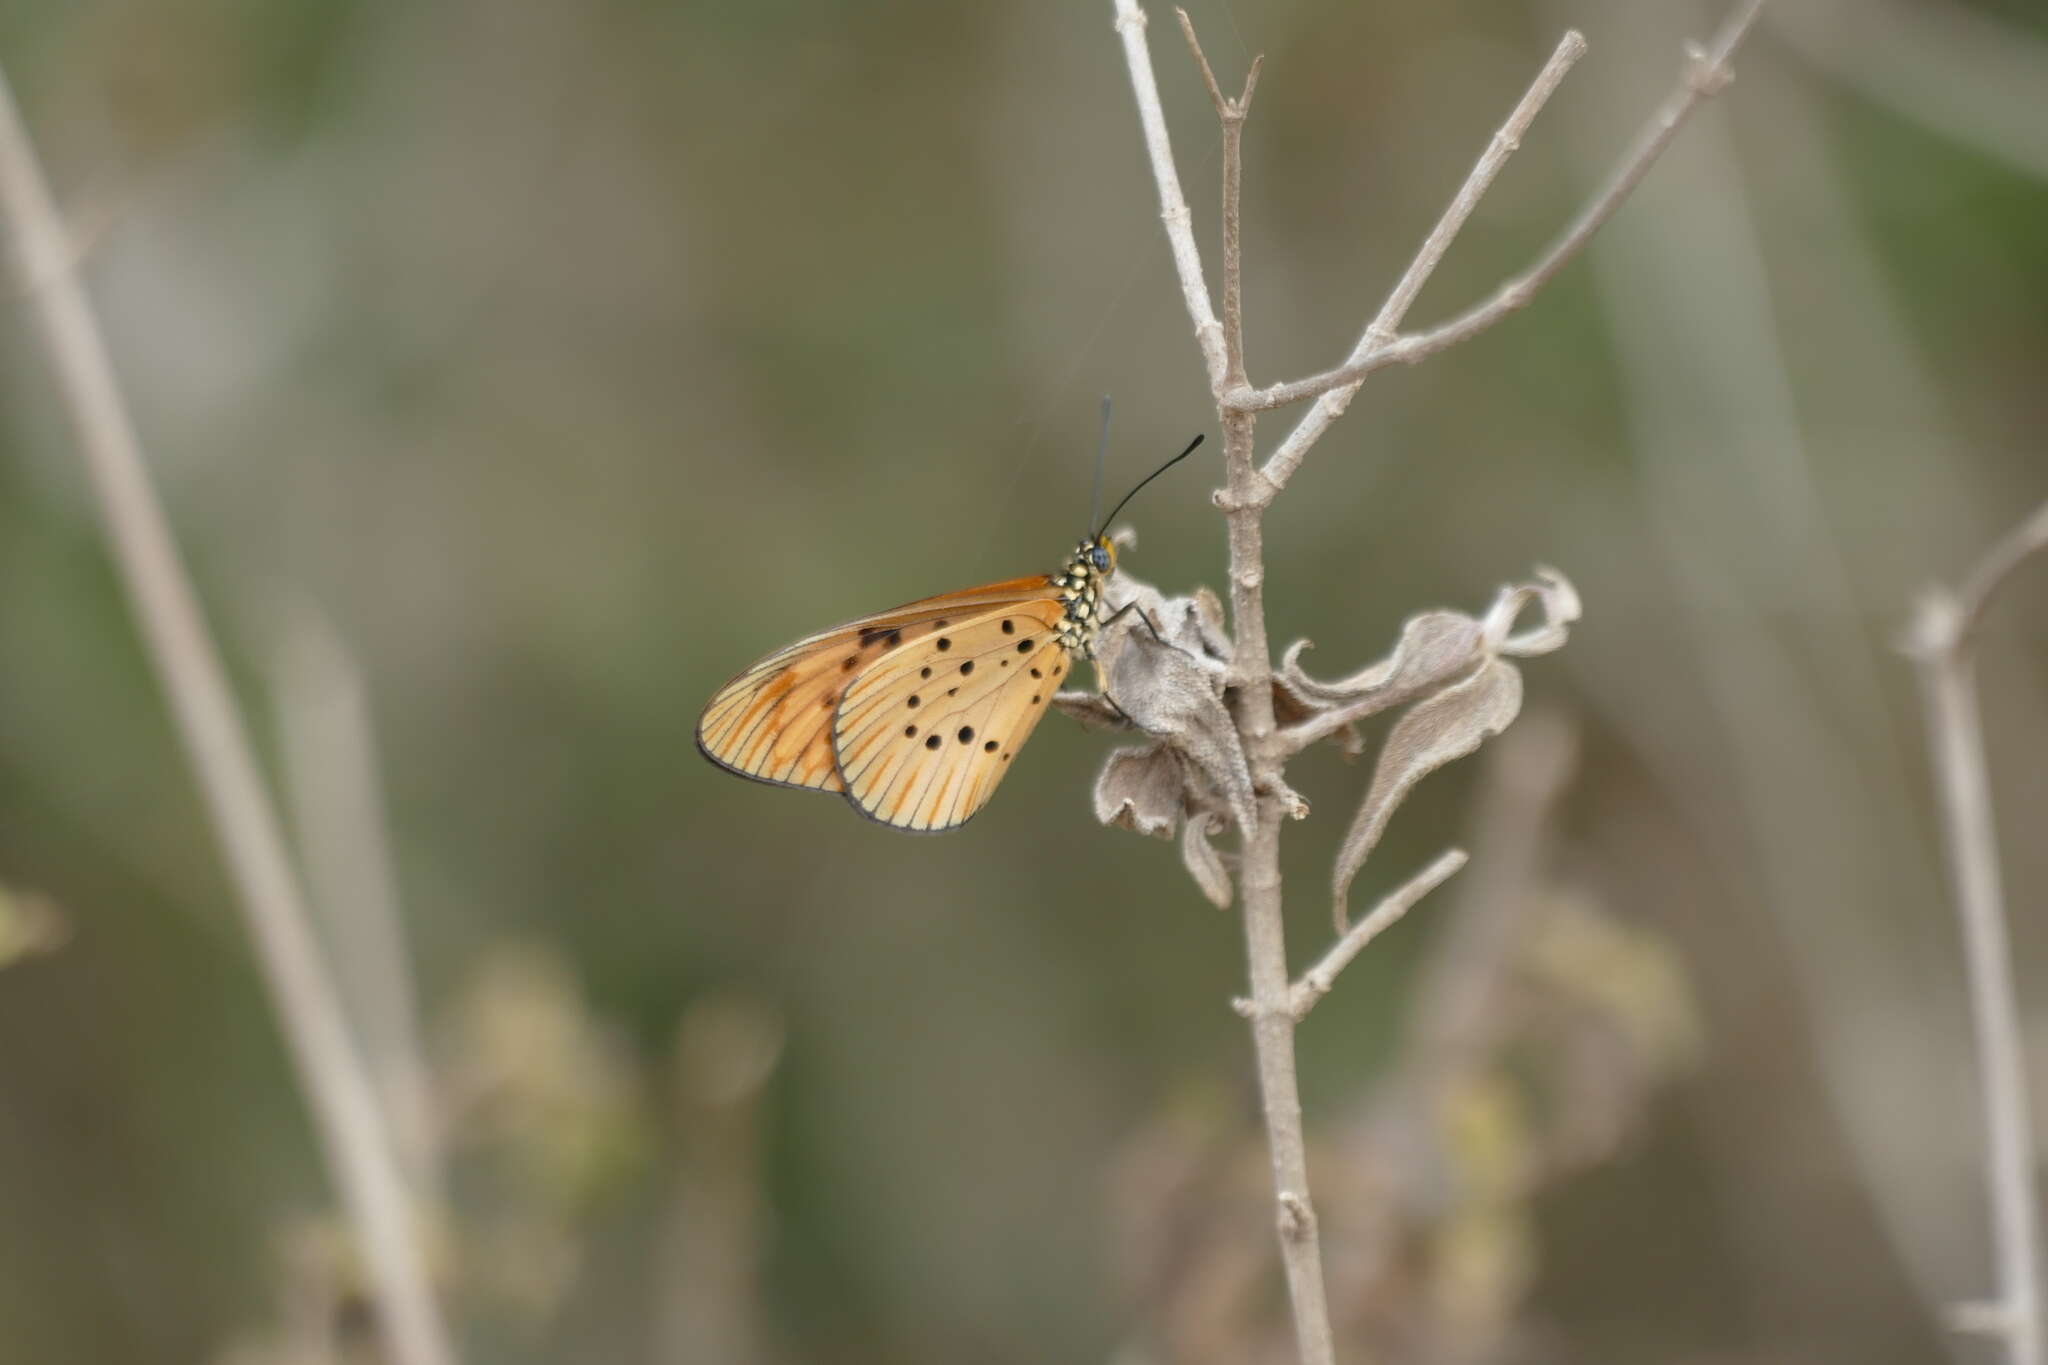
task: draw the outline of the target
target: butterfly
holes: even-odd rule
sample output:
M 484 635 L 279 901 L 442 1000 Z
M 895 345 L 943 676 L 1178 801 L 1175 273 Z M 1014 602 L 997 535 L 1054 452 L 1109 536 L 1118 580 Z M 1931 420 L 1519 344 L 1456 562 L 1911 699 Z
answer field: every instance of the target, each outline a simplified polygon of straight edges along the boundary
M 1121 612 L 1103 618 L 1103 586 L 1116 570 L 1117 548 L 1103 530 L 1133 495 L 1202 444 L 1198 434 L 1186 449 L 1144 479 L 1080 541 L 1060 569 L 925 598 L 804 637 L 756 662 L 716 691 L 699 718 L 695 740 L 701 752 L 720 768 L 763 783 L 842 794 L 863 816 L 903 831 L 938 832 L 960 827 L 987 803 L 1076 659 L 1092 659 L 1098 636 Z

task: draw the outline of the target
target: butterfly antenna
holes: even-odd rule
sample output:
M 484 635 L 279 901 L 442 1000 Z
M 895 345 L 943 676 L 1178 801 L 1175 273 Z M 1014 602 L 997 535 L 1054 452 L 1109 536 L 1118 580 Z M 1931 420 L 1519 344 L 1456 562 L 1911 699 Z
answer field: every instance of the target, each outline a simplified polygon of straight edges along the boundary
M 1172 467 L 1192 454 L 1203 442 L 1204 436 L 1198 433 L 1186 448 L 1142 480 L 1117 504 L 1108 517 L 1098 524 L 1091 537 L 1098 536 L 1134 496 L 1148 484 Z
M 1112 410 L 1112 398 L 1105 394 L 1101 400 L 1101 414 L 1097 455 L 1092 492 L 1089 525 L 1094 527 L 1096 514 L 1099 510 Z M 1092 530 L 1086 538 L 1093 539 Z

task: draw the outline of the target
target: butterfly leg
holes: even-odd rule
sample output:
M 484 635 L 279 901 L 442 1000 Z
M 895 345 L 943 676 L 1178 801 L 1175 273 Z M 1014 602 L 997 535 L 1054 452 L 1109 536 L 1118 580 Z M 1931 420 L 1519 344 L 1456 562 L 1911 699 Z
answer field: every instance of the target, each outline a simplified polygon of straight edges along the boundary
M 1145 625 L 1156 642 L 1164 646 L 1167 644 L 1156 625 L 1147 613 L 1140 610 L 1138 601 L 1134 598 L 1102 621 L 1099 628 L 1105 630 L 1128 613 L 1138 609 L 1139 618 Z

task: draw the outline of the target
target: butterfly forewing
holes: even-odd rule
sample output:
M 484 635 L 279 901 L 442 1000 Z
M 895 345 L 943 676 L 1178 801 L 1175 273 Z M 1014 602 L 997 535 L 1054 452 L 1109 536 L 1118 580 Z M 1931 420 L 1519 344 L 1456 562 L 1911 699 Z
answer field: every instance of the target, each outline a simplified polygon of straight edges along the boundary
M 760 660 L 721 688 L 706 706 L 697 729 L 697 745 L 713 761 L 735 773 L 764 782 L 830 792 L 845 791 L 833 754 L 832 719 L 849 685 L 884 658 L 993 607 L 1044 599 L 1050 590 L 1046 575 L 1033 575 L 921 600 L 814 634 Z
M 860 672 L 837 705 L 833 742 L 839 773 L 849 800 L 873 819 L 907 830 L 940 831 L 962 824 L 986 803 L 1016 753 L 1046 710 L 1070 662 L 1056 635 L 1064 609 L 1058 600 L 1042 596 L 950 621 L 945 629 L 922 632 Z

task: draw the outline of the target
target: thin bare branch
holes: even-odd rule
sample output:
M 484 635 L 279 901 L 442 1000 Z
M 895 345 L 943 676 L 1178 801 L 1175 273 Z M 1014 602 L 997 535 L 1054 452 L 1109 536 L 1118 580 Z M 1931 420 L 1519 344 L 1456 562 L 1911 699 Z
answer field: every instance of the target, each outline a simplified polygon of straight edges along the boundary
M 148 475 L 100 333 L 77 278 L 65 268 L 70 253 L 48 186 L 4 76 L 0 76 L 0 206 L 12 222 L 24 280 L 32 282 L 35 311 L 101 505 L 105 531 L 206 802 L 326 1157 L 369 1268 L 376 1310 L 393 1359 L 404 1365 L 446 1365 L 455 1355 L 430 1287 L 407 1194 L 374 1086 L 351 1037 L 311 929 L 306 902 L 216 652 Z
M 1297 1022 L 1305 1018 L 1317 1002 L 1331 990 L 1339 973 L 1371 942 L 1405 916 L 1412 907 L 1465 866 L 1469 856 L 1460 848 L 1446 851 L 1421 872 L 1379 902 L 1372 911 L 1351 926 L 1313 967 L 1303 974 L 1289 993 L 1289 1010 Z
M 1222 323 L 1225 347 L 1224 388 L 1235 389 L 1247 385 L 1243 341 L 1241 199 L 1242 163 L 1242 130 L 1263 58 L 1256 57 L 1249 68 L 1241 95 L 1234 100 L 1223 94 L 1185 9 L 1175 9 L 1178 21 L 1208 90 L 1222 129 Z
M 1998 590 L 2027 558 L 2048 551 L 2048 505 L 1991 549 L 1954 594 L 1938 591 L 1925 597 L 1909 635 L 1908 648 L 1919 664 L 1957 912 L 1962 930 L 1975 1036 L 1982 1074 L 1988 1185 L 1999 1286 L 1998 1298 L 1980 1318 L 2006 1340 L 2012 1365 L 2043 1365 L 2044 1338 L 2038 1205 L 2031 1112 L 1981 715 L 1975 686 L 1972 635 Z
M 1148 154 L 1162 208 L 1161 214 L 1182 291 L 1213 388 L 1220 387 L 1227 368 L 1222 326 L 1215 315 L 1192 230 L 1191 219 L 1173 158 L 1145 35 L 1147 19 L 1134 0 L 1115 0 L 1115 25 L 1124 48 Z
M 1223 93 L 1212 68 L 1200 44 L 1190 18 L 1184 8 L 1176 7 L 1175 13 L 1183 34 L 1202 76 L 1219 119 L 1231 118 L 1230 101 Z
M 1955 647 L 1967 647 L 1991 601 L 2019 566 L 2030 557 L 2048 550 L 2048 503 L 1991 549 L 1972 571 L 1956 595 L 1955 602 L 1958 612 L 1952 623 L 1956 638 Z
M 1347 406 L 1360 381 L 1383 366 L 1417 362 L 1479 334 L 1529 303 L 1541 287 L 1570 263 L 1634 190 L 1689 116 L 1704 99 L 1722 90 L 1732 78 L 1731 57 L 1754 23 L 1765 0 L 1743 0 L 1707 49 L 1690 51 L 1678 85 L 1652 117 L 1602 188 L 1532 267 L 1501 286 L 1485 301 L 1450 321 L 1423 332 L 1375 339 L 1370 328 L 1345 366 L 1305 380 L 1230 395 L 1233 407 L 1259 411 L 1314 397 L 1318 401 L 1267 461 L 1262 472 L 1275 487 L 1284 486 L 1314 443 Z

